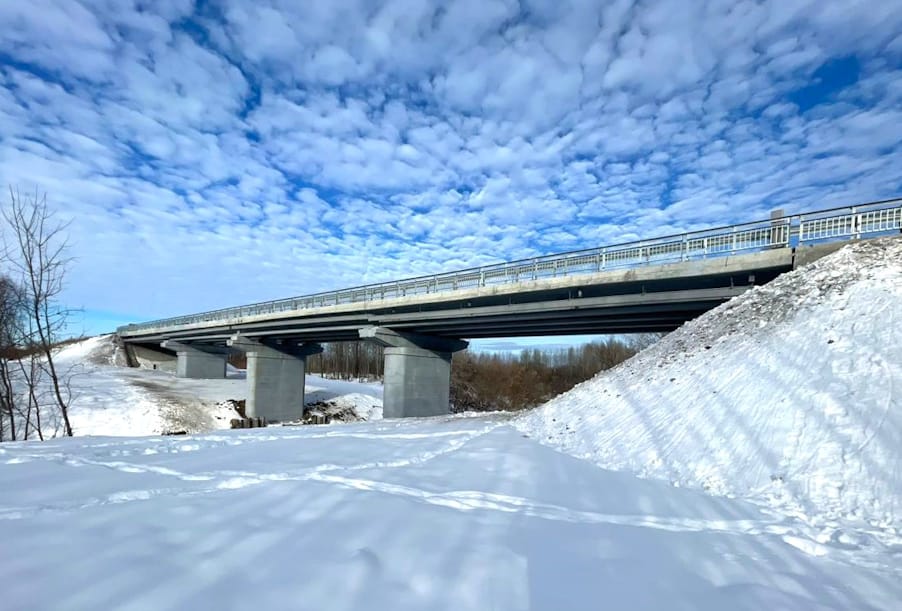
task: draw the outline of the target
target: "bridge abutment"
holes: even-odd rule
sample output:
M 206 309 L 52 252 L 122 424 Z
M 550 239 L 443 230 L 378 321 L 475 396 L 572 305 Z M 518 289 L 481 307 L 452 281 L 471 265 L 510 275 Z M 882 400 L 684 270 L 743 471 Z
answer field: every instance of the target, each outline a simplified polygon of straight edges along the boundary
M 383 409 L 384 418 L 419 417 L 448 414 L 450 410 L 449 402 L 451 363 L 452 353 L 467 348 L 467 341 L 425 335 L 397 332 L 383 327 L 373 327 L 360 330 L 361 338 L 379 343 L 385 347 Z
M 302 419 L 304 408 L 305 376 L 307 356 L 321 352 L 323 347 L 314 343 L 264 343 L 238 335 L 228 340 L 228 345 L 244 352 L 247 358 L 247 380 L 248 388 L 245 409 L 246 416 L 250 418 L 261 417 L 270 422 L 284 422 Z
M 195 345 L 171 340 L 161 342 L 162 347 L 176 352 L 177 357 L 176 368 L 176 376 L 182 378 L 205 379 L 220 379 L 225 378 L 228 353 L 220 347 Z

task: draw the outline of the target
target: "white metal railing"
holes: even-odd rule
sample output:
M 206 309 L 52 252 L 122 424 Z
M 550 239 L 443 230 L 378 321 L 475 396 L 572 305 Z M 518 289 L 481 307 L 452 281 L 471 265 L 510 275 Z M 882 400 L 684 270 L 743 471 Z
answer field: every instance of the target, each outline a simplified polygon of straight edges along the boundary
M 792 246 L 812 242 L 870 237 L 902 230 L 902 198 L 843 208 L 837 208 L 617 245 L 557 254 L 457 271 L 332 291 L 229 308 L 119 327 L 118 332 L 123 335 L 133 335 L 204 323 L 234 323 L 248 317 L 355 303 L 365 304 L 393 298 L 442 293 L 549 278 L 595 273 L 602 271 L 706 258 Z
M 836 238 L 858 238 L 865 234 L 880 233 L 898 230 L 902 221 L 902 206 L 898 204 L 894 207 L 862 210 L 863 206 L 850 208 L 848 213 L 817 218 L 816 213 L 802 216 L 799 227 L 799 240 L 803 242 Z

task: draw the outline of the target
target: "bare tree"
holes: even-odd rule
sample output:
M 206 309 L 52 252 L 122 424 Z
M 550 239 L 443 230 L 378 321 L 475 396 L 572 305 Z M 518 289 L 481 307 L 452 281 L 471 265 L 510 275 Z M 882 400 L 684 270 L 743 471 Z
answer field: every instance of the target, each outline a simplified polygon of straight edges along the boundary
M 67 372 L 59 371 L 53 352 L 67 326 L 70 311 L 60 306 L 59 301 L 70 259 L 67 255 L 66 224 L 57 221 L 47 203 L 46 196 L 37 192 L 24 196 L 10 187 L 10 203 L 2 214 L 7 234 L 5 258 L 14 284 L 20 292 L 21 318 L 17 327 L 18 337 L 12 336 L 12 344 L 22 347 L 31 358 L 27 364 L 19 359 L 20 372 L 27 386 L 25 408 L 24 419 L 26 430 L 36 426 L 42 439 L 40 407 L 42 402 L 37 386 L 44 375 L 49 380 L 51 404 L 62 421 L 64 435 L 71 436 L 73 432 L 69 416 L 70 395 Z

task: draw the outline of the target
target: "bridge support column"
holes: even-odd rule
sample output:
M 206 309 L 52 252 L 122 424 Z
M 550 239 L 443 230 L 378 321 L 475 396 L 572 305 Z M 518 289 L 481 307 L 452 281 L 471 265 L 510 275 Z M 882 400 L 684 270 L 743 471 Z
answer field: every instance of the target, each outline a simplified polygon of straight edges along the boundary
M 419 417 L 441 415 L 450 413 L 449 395 L 452 353 L 465 349 L 469 343 L 465 341 L 418 334 L 398 332 L 383 327 L 370 327 L 360 331 L 361 338 L 379 343 L 385 347 L 383 413 L 384 418 Z
M 306 356 L 322 352 L 322 346 L 314 343 L 277 342 L 264 340 L 258 341 L 244 337 L 239 334 L 228 340 L 230 346 L 245 352 L 247 359 L 247 378 L 248 388 L 245 411 L 248 418 L 261 417 L 270 422 L 284 422 L 302 419 L 304 408 Z
M 177 356 L 176 369 L 176 376 L 182 378 L 207 379 L 220 379 L 226 377 L 227 350 L 220 347 L 194 344 L 189 344 L 171 340 L 161 342 L 162 347 L 176 352 Z

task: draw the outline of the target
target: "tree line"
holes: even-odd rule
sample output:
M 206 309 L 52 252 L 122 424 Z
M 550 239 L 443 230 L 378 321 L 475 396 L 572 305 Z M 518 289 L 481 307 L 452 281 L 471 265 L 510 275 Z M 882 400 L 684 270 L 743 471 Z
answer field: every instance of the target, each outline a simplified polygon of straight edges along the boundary
M 455 354 L 452 363 L 450 392 L 452 412 L 469 411 L 520 410 L 537 406 L 591 378 L 600 372 L 618 365 L 658 339 L 658 335 L 647 334 L 625 339 L 611 338 L 565 349 L 549 350 L 524 350 L 517 354 L 496 354 L 465 351 Z
M 658 334 L 642 334 L 623 339 L 612 338 L 566 349 L 548 350 L 525 350 L 519 353 L 483 353 L 470 350 L 455 353 L 452 361 L 450 397 L 453 411 L 517 410 L 535 406 L 542 403 L 603 371 L 621 363 L 658 339 Z M 358 341 L 324 343 L 324 352 L 307 358 L 307 372 L 327 377 L 350 380 L 355 379 L 370 380 L 383 378 L 383 347 L 373 343 Z
M 70 372 L 61 369 L 53 355 L 66 328 L 69 312 L 58 303 L 70 260 L 67 256 L 66 224 L 57 221 L 44 196 L 37 192 L 23 195 L 11 188 L 8 202 L 0 215 L 0 234 L 2 241 L 0 252 L 0 441 L 38 439 L 61 434 L 71 436 L 74 430 L 68 413 L 71 400 Z
M 366 380 L 381 379 L 383 374 L 384 355 L 382 346 L 371 342 L 357 341 L 348 341 L 344 342 L 333 342 L 323 344 L 324 349 L 322 353 L 307 357 L 307 371 L 311 373 L 317 373 L 328 377 L 349 380 Z

